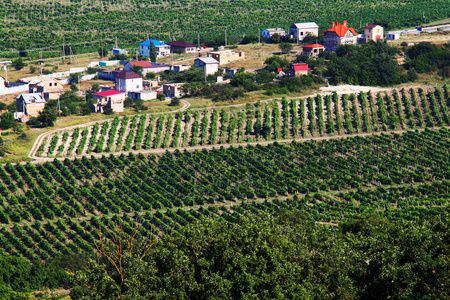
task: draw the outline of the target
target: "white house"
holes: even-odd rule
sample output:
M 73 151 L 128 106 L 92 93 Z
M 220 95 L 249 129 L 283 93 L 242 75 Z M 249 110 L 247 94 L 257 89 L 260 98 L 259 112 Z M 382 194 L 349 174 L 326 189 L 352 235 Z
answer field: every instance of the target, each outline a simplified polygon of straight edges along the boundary
M 1 75 L 0 77 L 0 90 L 4 89 L 5 87 L 5 80 Z
M 213 74 L 217 72 L 218 70 L 219 62 L 215 59 L 211 57 L 200 57 L 195 60 L 195 66 L 203 69 L 207 75 Z
M 297 41 L 301 42 L 304 38 L 306 36 L 309 34 L 313 36 L 318 36 L 318 34 L 319 26 L 314 22 L 310 22 L 306 23 L 296 23 L 290 26 L 290 34 L 292 37 L 297 39 Z
M 167 56 L 171 54 L 171 47 L 168 45 L 160 41 L 154 39 L 150 39 L 140 44 L 139 45 L 140 56 L 150 57 L 150 51 L 151 43 L 153 43 L 155 47 L 156 53 L 157 58 L 159 58 Z
M 390 32 L 386 33 L 386 39 L 391 40 L 396 40 L 400 39 L 400 33 L 397 33 Z
M 21 94 L 15 98 L 16 100 L 17 112 L 18 112 L 22 113 L 21 117 L 24 116 L 38 116 L 39 112 L 43 110 L 45 106 L 46 101 L 42 98 L 41 93 L 23 93 Z
M 262 31 L 261 36 L 264 38 L 269 39 L 276 33 L 280 35 L 282 37 L 284 37 L 286 34 L 285 30 L 282 28 L 270 28 Z
M 124 70 L 117 74 L 115 81 L 116 81 L 116 90 L 124 92 L 130 92 L 139 91 L 143 89 L 143 83 L 142 76 L 141 76 L 134 72 Z
M 98 92 L 93 94 L 93 100 L 97 102 L 93 106 L 93 112 L 97 112 L 102 113 L 104 112 L 105 108 L 111 108 L 115 113 L 124 111 L 125 92 L 113 90 Z

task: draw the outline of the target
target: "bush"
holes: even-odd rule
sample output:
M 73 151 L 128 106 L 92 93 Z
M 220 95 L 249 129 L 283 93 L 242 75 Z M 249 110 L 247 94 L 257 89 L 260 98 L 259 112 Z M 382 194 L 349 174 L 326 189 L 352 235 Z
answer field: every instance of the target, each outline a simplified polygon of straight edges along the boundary
M 180 99 L 176 97 L 174 97 L 171 101 L 169 105 L 170 106 L 179 106 L 180 104 Z
M 110 115 L 114 114 L 114 110 L 113 112 L 112 108 L 105 108 L 104 111 L 105 116 L 106 115 Z
M 167 100 L 166 99 L 166 95 L 162 93 L 161 93 L 157 95 L 157 99 L 161 101 Z

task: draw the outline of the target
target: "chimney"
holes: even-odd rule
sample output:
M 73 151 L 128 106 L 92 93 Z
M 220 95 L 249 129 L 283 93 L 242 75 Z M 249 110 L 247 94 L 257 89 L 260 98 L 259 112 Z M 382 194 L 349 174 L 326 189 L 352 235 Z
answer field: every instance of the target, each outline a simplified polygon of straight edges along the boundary
M 343 21 L 343 24 L 346 28 L 347 26 L 347 21 L 345 21 L 347 20 Z
M 332 27 L 335 27 L 335 22 L 332 22 Z
M 368 26 L 368 24 L 367 22 L 365 26 Z

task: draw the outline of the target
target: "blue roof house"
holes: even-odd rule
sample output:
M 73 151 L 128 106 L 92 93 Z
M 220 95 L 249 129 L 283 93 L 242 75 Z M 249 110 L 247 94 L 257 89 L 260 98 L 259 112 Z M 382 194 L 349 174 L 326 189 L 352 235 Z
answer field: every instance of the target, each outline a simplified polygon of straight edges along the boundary
M 149 57 L 150 55 L 150 48 L 152 41 L 155 46 L 157 58 L 158 58 L 164 57 L 170 55 L 171 51 L 171 47 L 163 42 L 154 39 L 150 39 L 146 41 L 139 44 L 140 55 L 143 56 Z

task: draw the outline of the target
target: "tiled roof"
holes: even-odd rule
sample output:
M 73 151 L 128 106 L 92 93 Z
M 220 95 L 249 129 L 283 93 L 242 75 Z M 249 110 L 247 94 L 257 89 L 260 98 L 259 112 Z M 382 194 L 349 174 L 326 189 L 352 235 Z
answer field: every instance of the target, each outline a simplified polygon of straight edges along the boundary
M 320 48 L 324 47 L 323 45 L 319 44 L 311 44 L 309 45 L 303 46 L 303 48 Z
M 156 47 L 168 46 L 168 45 L 161 41 L 159 41 L 154 39 L 150 39 L 146 41 L 139 44 L 141 47 L 141 45 L 144 46 L 151 46 L 151 43 L 152 41 L 155 46 Z
M 124 92 L 113 90 L 107 90 L 109 91 L 104 91 L 95 93 L 92 95 L 104 97 L 120 94 L 123 93 L 126 93 Z
M 130 61 L 129 63 L 133 66 L 140 66 L 144 68 L 151 67 L 153 65 L 152 62 L 148 61 L 144 61 L 144 60 L 142 61 Z
M 171 41 L 173 42 L 169 42 L 166 44 L 172 46 L 177 47 L 181 47 L 185 48 L 192 47 L 196 47 L 196 45 L 186 42 L 176 41 Z
M 373 24 L 368 24 L 368 25 L 363 28 L 366 29 L 372 29 L 376 27 L 377 26 L 379 25 Z
M 294 64 L 292 65 L 293 69 L 295 72 L 300 71 L 308 71 L 308 65 L 305 63 L 300 63 L 298 64 Z
M 348 31 L 351 31 L 352 34 L 356 36 L 357 36 L 357 34 L 353 28 L 349 28 L 346 26 L 342 24 L 339 24 L 335 25 L 331 28 L 323 33 L 324 36 L 327 32 L 334 32 L 340 37 L 342 37 L 346 35 Z
M 143 78 L 140 75 L 132 71 L 126 71 L 124 70 L 117 74 L 116 78 L 125 79 L 130 79 L 139 78 Z

